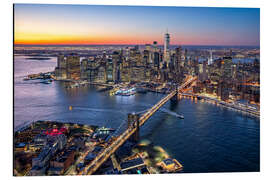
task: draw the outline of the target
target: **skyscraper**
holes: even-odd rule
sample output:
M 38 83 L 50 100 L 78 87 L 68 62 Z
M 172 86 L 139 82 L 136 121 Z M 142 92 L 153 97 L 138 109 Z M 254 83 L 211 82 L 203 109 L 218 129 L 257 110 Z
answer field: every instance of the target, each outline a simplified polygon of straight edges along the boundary
M 157 41 L 153 41 L 153 48 L 154 52 L 157 52 L 158 48 L 157 50 Z
M 164 60 L 167 64 L 168 66 L 170 59 L 170 54 L 169 50 L 170 40 L 170 36 L 168 32 L 167 32 L 164 37 Z
M 175 67 L 177 72 L 181 71 L 180 70 L 181 64 L 182 50 L 181 46 L 178 46 L 175 50 L 175 59 L 176 57 L 175 64 L 176 62 Z
M 77 54 L 71 53 L 72 54 L 64 55 L 59 55 L 57 59 L 57 66 L 55 70 L 56 70 L 56 75 L 58 79 L 79 79 L 80 77 L 80 58 Z
M 208 65 L 211 65 L 213 63 L 212 50 L 210 50 L 210 57 L 208 59 Z
M 233 66 L 232 58 L 230 57 L 224 57 L 223 60 L 224 61 L 223 68 L 223 78 L 230 81 L 232 77 L 232 64 Z

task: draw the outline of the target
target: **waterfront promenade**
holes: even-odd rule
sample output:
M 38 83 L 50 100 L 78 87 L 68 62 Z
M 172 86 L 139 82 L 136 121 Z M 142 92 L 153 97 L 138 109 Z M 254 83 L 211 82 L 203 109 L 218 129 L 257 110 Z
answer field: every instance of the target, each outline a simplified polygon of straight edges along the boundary
M 204 100 L 208 102 L 214 103 L 214 104 L 223 106 L 223 107 L 238 111 L 252 115 L 258 118 L 260 118 L 260 112 L 259 108 L 256 108 L 252 106 L 246 104 L 242 104 L 234 102 L 228 103 L 230 102 L 223 101 L 215 98 L 209 97 L 199 94 L 188 93 L 184 93 L 180 95 L 183 97 L 189 97 L 193 99 L 195 98 L 198 99 Z

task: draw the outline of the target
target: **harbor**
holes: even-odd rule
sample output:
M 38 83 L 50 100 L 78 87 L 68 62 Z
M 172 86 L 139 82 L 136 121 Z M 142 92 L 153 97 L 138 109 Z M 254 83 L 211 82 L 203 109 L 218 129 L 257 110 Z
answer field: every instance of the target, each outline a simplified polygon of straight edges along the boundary
M 119 84 L 114 85 L 110 84 L 98 83 L 94 83 L 85 81 L 63 80 L 59 80 L 57 81 L 62 81 L 66 83 L 67 85 L 65 86 L 67 89 L 78 88 L 90 85 L 95 86 L 96 86 L 98 92 L 103 92 L 108 91 L 111 97 L 112 96 L 116 95 L 123 96 L 129 96 L 134 95 L 137 93 L 143 93 L 152 92 L 164 94 L 168 94 L 170 87 L 169 89 L 170 86 L 165 87 L 164 85 L 150 88 L 148 84 L 146 82 L 142 87 L 141 83 L 135 84 L 131 86 L 127 85 Z M 230 102 L 222 101 L 214 97 L 204 96 L 206 95 L 200 94 L 192 94 L 186 93 L 188 94 L 183 94 L 180 96 L 185 97 L 191 97 L 191 99 L 197 98 L 195 99 L 197 100 L 195 101 L 200 100 L 222 106 L 226 108 L 234 110 L 254 116 L 258 117 L 259 119 L 260 115 L 259 108 L 255 106 L 249 105 L 246 103 L 244 104 L 236 102 Z M 54 72 L 50 72 L 42 73 L 43 72 L 36 74 L 30 74 L 23 78 L 24 81 L 33 80 L 39 80 L 39 83 L 47 84 L 51 84 L 52 82 L 56 80 L 54 76 Z

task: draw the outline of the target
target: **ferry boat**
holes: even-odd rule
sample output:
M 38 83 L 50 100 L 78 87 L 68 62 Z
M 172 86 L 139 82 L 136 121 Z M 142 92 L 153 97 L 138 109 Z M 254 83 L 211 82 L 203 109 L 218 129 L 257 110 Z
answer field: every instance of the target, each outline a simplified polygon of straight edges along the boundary
M 125 88 L 123 88 L 121 89 L 117 91 L 116 91 L 115 95 L 128 96 L 136 94 L 136 88 L 129 88 L 131 89 Z

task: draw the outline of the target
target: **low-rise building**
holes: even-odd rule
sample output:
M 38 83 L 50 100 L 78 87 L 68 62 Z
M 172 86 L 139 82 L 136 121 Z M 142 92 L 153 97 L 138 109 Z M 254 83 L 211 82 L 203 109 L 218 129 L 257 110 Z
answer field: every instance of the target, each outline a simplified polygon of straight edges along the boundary
M 137 158 L 123 162 L 120 164 L 121 172 L 124 173 L 129 173 L 129 171 L 131 171 L 135 169 L 135 171 L 145 168 L 146 166 L 143 160 L 141 159 L 143 158 L 138 157 L 140 158 Z
M 175 172 L 179 171 L 183 169 L 183 166 L 175 159 L 168 158 L 164 160 L 160 163 L 157 165 L 160 165 L 165 172 Z
M 32 167 L 36 167 L 34 169 L 35 173 L 39 168 L 39 172 L 43 167 L 47 167 L 49 164 L 49 162 L 52 157 L 58 150 L 62 150 L 66 144 L 67 142 L 66 137 L 64 134 L 60 134 L 58 135 L 47 135 L 47 139 L 46 144 L 38 156 L 32 159 Z
M 69 149 L 65 149 L 61 152 L 55 157 L 50 161 L 50 167 L 56 168 L 60 168 L 64 171 L 63 172 L 67 170 L 68 166 L 69 168 L 70 166 L 74 161 L 75 154 L 75 150 L 73 149 L 67 148 Z

